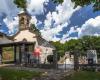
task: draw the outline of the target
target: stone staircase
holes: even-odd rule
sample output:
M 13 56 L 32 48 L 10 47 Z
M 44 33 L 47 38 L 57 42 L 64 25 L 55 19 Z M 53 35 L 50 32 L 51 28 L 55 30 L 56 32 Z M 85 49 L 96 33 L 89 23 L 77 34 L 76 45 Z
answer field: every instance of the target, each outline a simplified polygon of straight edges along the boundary
M 59 63 L 64 63 L 66 59 L 67 56 L 65 54 L 63 57 L 62 56 L 58 62 Z

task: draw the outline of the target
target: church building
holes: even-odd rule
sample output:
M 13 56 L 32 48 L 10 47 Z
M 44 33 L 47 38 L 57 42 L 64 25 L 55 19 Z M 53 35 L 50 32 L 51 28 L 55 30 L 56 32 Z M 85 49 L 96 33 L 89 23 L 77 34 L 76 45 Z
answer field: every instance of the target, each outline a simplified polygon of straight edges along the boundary
M 53 54 L 53 50 L 55 50 L 55 47 L 49 43 L 49 42 L 42 38 L 38 30 L 39 29 L 35 29 L 37 28 L 33 25 L 35 23 L 31 24 L 30 23 L 31 17 L 28 13 L 25 12 L 18 14 L 19 18 L 19 28 L 18 26 L 19 30 L 16 34 L 12 36 L 12 41 L 17 42 L 22 42 L 20 41 L 29 42 L 34 42 L 35 44 L 35 46 L 33 47 L 29 47 L 29 48 L 31 52 L 30 51 L 31 56 L 34 56 L 39 58 L 39 62 L 42 63 L 46 63 L 47 61 L 47 57 L 48 55 L 52 55 Z

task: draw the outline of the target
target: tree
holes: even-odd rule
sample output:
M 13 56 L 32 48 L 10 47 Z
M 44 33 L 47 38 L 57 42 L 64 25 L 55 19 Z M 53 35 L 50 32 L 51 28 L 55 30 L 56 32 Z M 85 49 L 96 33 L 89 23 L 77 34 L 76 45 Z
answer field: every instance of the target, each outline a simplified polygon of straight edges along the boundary
M 76 49 L 80 50 L 81 49 L 80 45 L 81 47 L 80 42 L 79 40 L 71 39 L 73 40 L 68 40 L 70 41 L 66 42 L 67 46 L 66 44 L 66 50 L 68 50 L 72 51 Z
M 55 46 L 58 57 L 62 57 L 65 53 L 65 44 L 63 44 L 58 41 L 56 42 L 51 42 L 51 44 Z
M 100 10 L 100 0 L 70 0 L 75 3 L 75 7 L 80 6 L 84 7 L 85 6 L 91 4 L 93 4 L 94 11 L 96 11 Z M 51 0 L 55 3 L 61 3 L 65 0 Z
M 41 34 L 39 30 L 39 28 L 38 30 L 34 24 L 31 24 L 31 26 L 30 30 L 34 32 L 37 36 L 41 36 Z
M 61 3 L 65 0 L 51 0 L 55 3 Z
M 95 12 L 96 11 L 100 10 L 100 0 L 72 0 L 72 2 L 75 2 L 75 7 L 80 6 L 84 7 L 85 6 L 91 4 L 93 4 L 93 8 Z
M 57 51 L 57 55 L 61 57 L 64 56 L 66 51 L 70 52 L 72 54 L 78 53 L 79 57 L 80 56 L 86 55 L 87 50 L 96 50 L 100 58 L 100 37 L 94 36 L 84 36 L 81 38 L 76 40 L 74 39 L 67 41 L 63 44 L 62 45 L 59 41 L 55 42 L 52 42 L 54 46 L 55 46 Z
M 27 4 L 26 0 L 14 0 L 14 2 L 17 6 L 18 8 L 22 8 L 22 9 L 26 10 L 26 2 Z

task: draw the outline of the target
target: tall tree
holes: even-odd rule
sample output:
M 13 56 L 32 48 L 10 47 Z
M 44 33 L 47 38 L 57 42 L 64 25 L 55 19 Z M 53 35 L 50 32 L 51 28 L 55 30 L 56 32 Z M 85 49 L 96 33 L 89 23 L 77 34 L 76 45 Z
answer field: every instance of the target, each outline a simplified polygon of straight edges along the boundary
M 34 24 L 31 24 L 31 26 L 30 30 L 34 32 L 37 36 L 41 36 L 41 34 L 39 30 L 39 28 L 38 30 Z
M 17 6 L 18 8 L 22 8 L 22 9 L 26 10 L 26 2 L 27 4 L 26 0 L 14 0 L 14 2 Z
M 64 44 L 63 44 L 58 41 L 56 42 L 51 42 L 51 44 L 55 46 L 56 50 L 58 56 L 63 56 L 65 53 L 65 48 Z
M 96 50 L 100 58 L 100 37 L 94 36 L 83 36 L 82 38 L 75 40 L 74 39 L 72 40 L 67 41 L 63 44 L 62 44 L 59 42 L 52 42 L 55 47 L 56 47 L 58 55 L 61 56 L 63 56 L 66 51 L 68 51 L 73 54 L 75 54 L 75 52 L 79 53 L 77 54 L 81 56 L 84 55 L 86 55 L 87 50 L 92 50 L 90 49 L 95 50 Z
M 65 0 L 51 0 L 55 3 L 61 3 Z

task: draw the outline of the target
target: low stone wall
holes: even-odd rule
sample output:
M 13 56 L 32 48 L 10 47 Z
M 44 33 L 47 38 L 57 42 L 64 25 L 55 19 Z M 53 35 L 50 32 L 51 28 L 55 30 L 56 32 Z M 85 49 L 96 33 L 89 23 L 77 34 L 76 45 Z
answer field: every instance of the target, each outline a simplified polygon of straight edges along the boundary
M 53 64 L 33 64 L 32 67 L 37 68 L 50 69 L 54 69 L 55 67 L 55 65 Z

